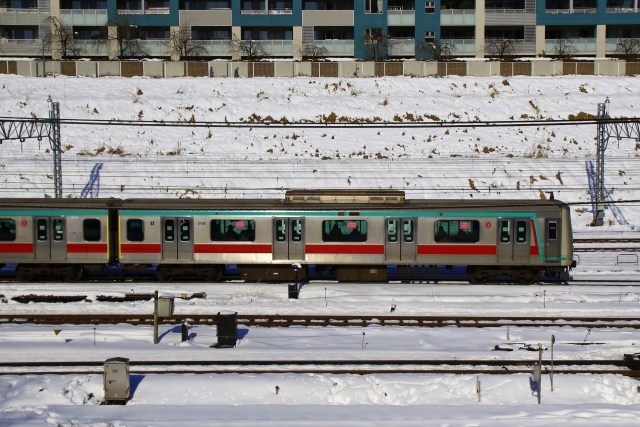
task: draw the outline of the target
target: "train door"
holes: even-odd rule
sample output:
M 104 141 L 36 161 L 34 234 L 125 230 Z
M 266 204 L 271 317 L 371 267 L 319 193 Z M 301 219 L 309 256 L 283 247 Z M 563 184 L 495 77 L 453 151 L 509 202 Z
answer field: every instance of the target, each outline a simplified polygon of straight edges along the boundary
M 63 217 L 35 217 L 35 228 L 34 257 L 36 261 L 66 260 L 66 242 L 65 221 Z
M 560 240 L 561 232 L 561 221 L 558 219 L 547 219 L 546 222 L 545 245 L 545 254 L 547 262 L 560 262 L 561 250 Z
M 193 260 L 193 219 L 190 217 L 165 217 L 161 219 L 162 223 L 162 261 L 188 261 Z
M 387 262 L 415 262 L 416 258 L 416 241 L 417 231 L 416 226 L 417 222 L 416 218 L 388 218 L 385 222 L 385 258 Z
M 530 237 L 531 233 L 530 226 L 531 222 L 529 218 L 500 218 L 498 222 L 497 253 L 499 262 L 505 262 L 524 263 L 528 262 L 530 255 Z
M 304 218 L 294 217 L 286 218 L 275 218 L 273 224 L 273 260 L 296 260 L 301 261 L 305 259 L 304 244 Z

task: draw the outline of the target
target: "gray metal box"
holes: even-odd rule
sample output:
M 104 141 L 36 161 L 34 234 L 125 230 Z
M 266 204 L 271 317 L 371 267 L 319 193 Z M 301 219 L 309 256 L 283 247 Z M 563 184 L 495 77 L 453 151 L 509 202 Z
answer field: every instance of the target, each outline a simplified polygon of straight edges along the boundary
M 158 298 L 158 317 L 162 318 L 163 317 L 169 317 L 173 315 L 174 311 L 174 297 L 172 296 L 163 295 Z
M 104 362 L 104 381 L 105 405 L 113 402 L 124 403 L 130 398 L 129 359 L 125 358 L 116 357 L 108 359 Z

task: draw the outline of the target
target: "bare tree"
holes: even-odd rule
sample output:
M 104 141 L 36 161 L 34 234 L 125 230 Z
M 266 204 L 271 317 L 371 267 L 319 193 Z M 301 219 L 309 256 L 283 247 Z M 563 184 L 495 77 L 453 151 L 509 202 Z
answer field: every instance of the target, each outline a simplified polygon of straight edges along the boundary
M 206 55 L 207 51 L 202 40 L 197 40 L 193 38 L 191 27 L 188 23 L 171 32 L 170 36 L 171 42 L 171 47 L 172 51 L 178 54 L 182 58 L 193 56 L 199 56 Z
M 368 58 L 377 61 L 386 58 L 394 43 L 389 39 L 388 35 L 383 32 L 382 28 L 371 28 L 366 31 L 364 39 L 366 50 L 367 48 Z
M 117 42 L 118 49 L 117 58 L 120 59 L 140 56 L 144 56 L 146 53 L 142 47 L 140 41 L 140 30 L 137 26 L 133 25 L 124 17 L 120 16 L 115 21 L 107 23 L 109 27 L 115 27 L 115 33 L 109 33 L 108 40 Z
M 516 51 L 515 45 L 515 41 L 512 39 L 488 39 L 485 47 L 485 51 L 491 56 L 497 57 L 499 60 L 503 60 L 510 56 L 514 55 Z
M 616 51 L 623 59 L 628 60 L 637 58 L 640 53 L 640 39 L 619 39 L 616 47 Z
M 65 25 L 60 21 L 58 17 L 52 16 L 45 19 L 49 24 L 51 28 L 50 33 L 44 35 L 43 44 L 53 50 L 59 50 L 61 57 L 64 58 L 71 56 L 77 55 L 77 50 L 74 49 L 74 36 L 73 29 L 71 26 Z
M 577 50 L 573 44 L 572 40 L 564 39 L 557 39 L 554 43 L 554 52 L 559 58 L 563 60 L 567 60 L 571 58 L 575 54 Z
M 435 61 L 440 61 L 447 57 L 450 57 L 456 49 L 455 45 L 453 43 L 440 40 L 424 41 L 417 48 L 426 55 L 426 57 Z
M 305 43 L 299 48 L 300 54 L 304 59 L 313 60 L 319 60 L 327 55 L 328 51 L 325 47 L 318 46 L 313 43 Z
M 234 35 L 232 42 L 232 48 L 234 52 L 239 52 L 241 56 L 249 61 L 259 60 L 267 56 L 266 50 L 264 45 L 261 41 L 249 39 L 250 40 L 243 40 L 237 36 Z

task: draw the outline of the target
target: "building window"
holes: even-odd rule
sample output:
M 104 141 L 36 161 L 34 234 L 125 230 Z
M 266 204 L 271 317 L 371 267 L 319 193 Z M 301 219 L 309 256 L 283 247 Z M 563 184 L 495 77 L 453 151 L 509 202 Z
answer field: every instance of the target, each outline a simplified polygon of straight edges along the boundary
M 323 227 L 322 236 L 323 242 L 365 242 L 367 239 L 367 221 L 363 220 L 325 220 L 323 223 Z
M 371 14 L 375 14 L 382 13 L 383 11 L 383 0 L 365 0 L 365 13 Z

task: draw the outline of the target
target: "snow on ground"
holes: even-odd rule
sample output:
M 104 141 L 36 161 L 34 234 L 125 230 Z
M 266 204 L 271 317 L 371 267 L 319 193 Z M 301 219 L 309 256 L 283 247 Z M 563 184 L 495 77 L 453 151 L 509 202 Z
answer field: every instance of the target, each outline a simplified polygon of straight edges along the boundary
M 401 188 L 412 198 L 538 198 L 552 190 L 559 199 L 571 202 L 575 231 L 581 236 L 634 235 L 640 216 L 635 204 L 619 204 L 620 217 L 607 210 L 607 226 L 596 229 L 587 226 L 591 221 L 588 165 L 595 160 L 595 126 L 538 126 L 514 128 L 369 128 L 167 127 L 97 126 L 65 124 L 62 128 L 64 196 L 78 197 L 96 163 L 103 163 L 100 182 L 101 197 L 280 197 L 287 188 Z M 127 407 L 100 406 L 104 390 L 101 375 L 0 376 L 0 426 L 83 425 L 143 426 L 206 425 L 257 426 L 271 425 L 348 426 L 476 425 L 481 426 L 636 425 L 640 415 L 638 380 L 606 375 L 555 375 L 553 393 L 545 374 L 541 406 L 531 394 L 527 375 L 481 376 L 482 392 L 478 403 L 475 376 L 386 374 L 380 375 L 132 375 L 133 396 Z M 577 77 L 312 79 L 142 79 L 28 78 L 0 76 L 0 116 L 48 117 L 47 95 L 60 103 L 61 118 L 215 122 L 367 121 L 410 122 L 558 119 L 597 113 L 597 104 L 609 97 L 611 117 L 637 117 L 640 78 Z M 235 349 L 213 349 L 216 328 L 191 327 L 189 342 L 181 343 L 176 325 L 162 325 L 160 344 L 153 345 L 150 327 L 114 326 L 0 326 L 0 361 L 103 359 L 116 356 L 134 360 L 166 359 L 329 358 L 535 358 L 537 353 L 519 349 L 525 344 L 549 346 L 550 335 L 556 335 L 556 358 L 619 357 L 639 350 L 637 330 L 549 328 L 439 329 L 407 327 L 262 329 L 240 326 L 241 339 Z M 197 283 L 141 284 L 1 284 L 0 291 L 8 302 L 0 305 L 1 312 L 47 313 L 84 312 L 151 313 L 151 302 L 98 303 L 95 296 L 154 291 L 179 294 L 206 291 L 207 299 L 176 300 L 177 313 L 232 311 L 247 313 L 389 314 L 392 305 L 396 314 L 468 314 L 637 316 L 640 293 L 634 286 L 579 285 L 485 286 L 392 283 L 384 286 L 317 282 L 304 285 L 299 300 L 288 300 L 285 285 L 245 284 L 202 285 Z M 46 141 L 3 142 L 0 152 L 0 194 L 6 197 L 53 195 L 51 154 Z M 632 139 L 608 144 L 605 181 L 615 200 L 638 200 L 638 144 Z M 619 254 L 580 254 L 574 279 L 606 282 L 637 277 L 639 266 L 620 262 Z M 10 298 L 27 293 L 86 294 L 87 300 L 68 304 L 18 304 Z M 512 352 L 491 352 L 495 345 L 513 348 Z

